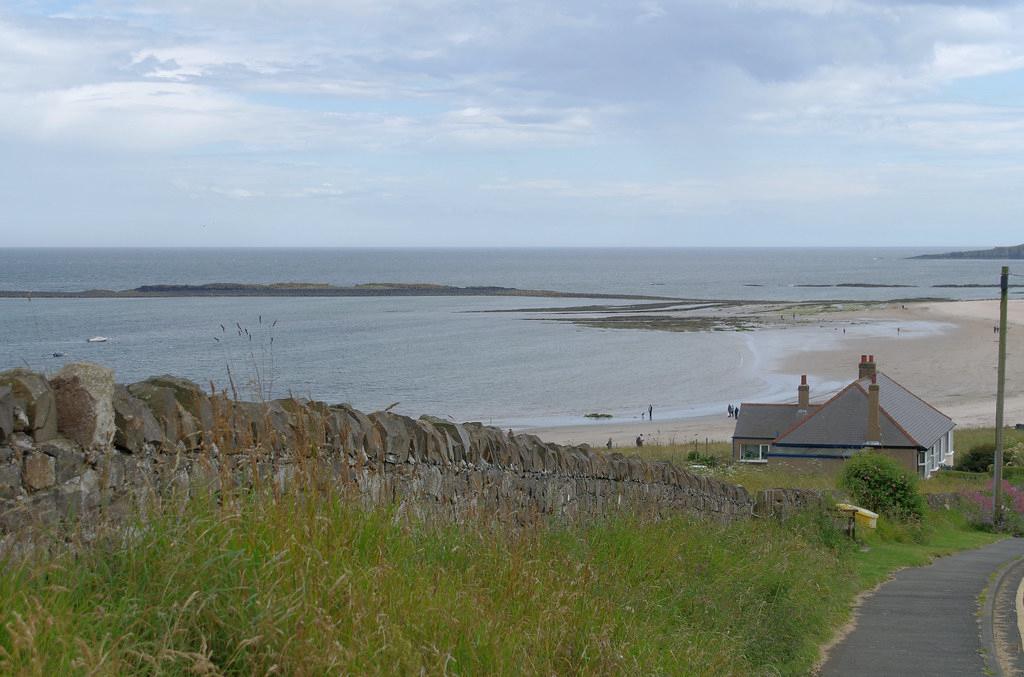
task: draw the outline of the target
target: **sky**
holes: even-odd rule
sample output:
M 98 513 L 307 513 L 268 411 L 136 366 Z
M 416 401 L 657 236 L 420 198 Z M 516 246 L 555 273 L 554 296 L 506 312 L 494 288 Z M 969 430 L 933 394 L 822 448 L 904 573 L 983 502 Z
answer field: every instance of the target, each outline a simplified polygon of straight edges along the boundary
M 1024 242 L 1024 2 L 890 2 L 879 0 L 538 1 L 388 0 L 103 0 L 48 2 L 0 1 L 0 246 L 898 246 L 986 246 Z

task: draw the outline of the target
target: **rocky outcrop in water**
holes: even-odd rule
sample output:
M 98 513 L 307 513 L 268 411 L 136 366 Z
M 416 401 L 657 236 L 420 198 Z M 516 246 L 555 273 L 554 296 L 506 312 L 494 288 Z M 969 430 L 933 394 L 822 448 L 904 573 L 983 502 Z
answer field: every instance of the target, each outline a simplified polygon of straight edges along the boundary
M 981 250 L 975 250 L 957 251 L 935 254 L 926 254 L 909 257 L 912 259 L 956 259 L 1011 260 L 1024 259 L 1024 244 L 1013 246 L 1004 246 Z
M 459 423 L 427 416 L 415 419 L 387 412 L 365 414 L 347 405 L 288 398 L 262 403 L 233 400 L 220 393 L 209 395 L 193 382 L 163 375 L 125 386 L 115 384 L 111 371 L 97 365 L 70 364 L 52 378 L 20 369 L 0 373 L 0 534 L 86 515 L 123 516 L 140 498 L 175 491 L 186 496 L 199 485 L 217 489 L 270 484 L 282 492 L 302 483 L 340 485 L 368 504 L 400 501 L 412 510 L 458 517 L 481 512 L 522 523 L 546 516 L 578 517 L 625 509 L 657 513 L 681 511 L 727 520 L 749 516 L 754 502 L 743 488 L 691 473 L 670 464 L 602 453 L 585 446 L 549 445 L 533 435 L 514 435 L 477 423 Z

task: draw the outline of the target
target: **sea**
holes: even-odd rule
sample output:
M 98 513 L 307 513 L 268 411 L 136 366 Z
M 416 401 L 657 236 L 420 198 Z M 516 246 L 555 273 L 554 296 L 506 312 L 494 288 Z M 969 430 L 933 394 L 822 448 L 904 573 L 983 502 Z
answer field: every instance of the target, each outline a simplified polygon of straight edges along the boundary
M 744 332 L 676 332 L 582 327 L 533 312 L 473 312 L 581 305 L 580 299 L 479 297 L 244 298 L 44 299 L 27 297 L 0 299 L 0 370 L 22 366 L 52 374 L 68 361 L 92 361 L 112 367 L 121 383 L 165 373 L 184 376 L 208 387 L 234 387 L 243 398 L 306 397 L 372 411 L 387 408 L 412 416 L 427 414 L 519 428 L 587 423 L 586 413 L 607 413 L 618 419 L 637 418 L 651 404 L 660 418 L 682 418 L 718 413 L 732 402 L 784 400 L 792 395 L 793 375 L 778 370 L 786 353 L 797 348 L 824 347 L 834 338 L 809 328 Z M 694 299 L 866 301 L 926 297 L 956 299 L 994 298 L 996 287 L 938 287 L 934 285 L 996 285 L 1002 261 L 908 260 L 909 256 L 941 250 L 924 248 L 348 249 L 129 249 L 0 248 L 0 291 L 126 289 L 148 284 L 315 282 L 345 285 L 378 282 L 429 283 L 462 286 L 499 286 L 587 293 L 656 295 Z M 913 337 L 946 330 L 940 323 L 919 323 L 903 329 Z M 881 323 L 851 326 L 849 331 L 887 335 L 895 330 Z M 838 284 L 908 285 L 900 287 L 819 287 Z M 1024 274 L 1024 262 L 1010 262 L 1013 273 Z M 812 380 L 817 392 L 837 385 Z M 106 343 L 87 343 L 92 336 L 107 336 Z

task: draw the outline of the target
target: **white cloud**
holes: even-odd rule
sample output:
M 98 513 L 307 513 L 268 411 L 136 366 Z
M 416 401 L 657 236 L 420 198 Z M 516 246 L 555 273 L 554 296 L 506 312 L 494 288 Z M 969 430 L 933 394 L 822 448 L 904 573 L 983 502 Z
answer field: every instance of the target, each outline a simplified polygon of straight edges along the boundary
M 155 69 L 143 74 L 152 77 L 182 80 L 202 77 L 210 74 L 220 67 L 239 66 L 259 75 L 271 75 L 281 72 L 282 68 L 264 58 L 255 59 L 243 51 L 210 45 L 182 45 L 163 48 L 147 48 L 136 51 L 132 57 L 132 65 L 138 65 L 150 62 L 155 64 Z
M 939 81 L 980 76 L 1016 70 L 1024 68 L 1024 45 L 1009 43 L 983 44 L 954 44 L 936 43 L 931 75 Z
M 755 203 L 812 203 L 870 197 L 884 192 L 884 188 L 875 177 L 846 173 L 823 170 L 791 170 L 761 174 L 737 175 L 714 179 L 702 178 L 652 182 L 630 181 L 571 181 L 559 179 L 504 181 L 482 185 L 485 190 L 546 194 L 568 199 L 624 202 L 636 205 L 647 204 L 672 211 L 718 210 Z
M 1024 80 L 1024 6 L 1019 2 L 974 4 L 874 0 L 584 1 L 497 0 L 483 4 L 469 0 L 289 0 L 200 2 L 189 0 L 85 0 L 50 15 L 0 9 L 0 145 L 39 160 L 57 175 L 64 154 L 82 153 L 99 168 L 106 157 L 151 168 L 178 197 L 183 190 L 223 205 L 264 205 L 371 200 L 391 192 L 385 177 L 397 175 L 434 179 L 453 191 L 443 208 L 457 214 L 474 200 L 530 196 L 583 210 L 615 203 L 655 214 L 726 213 L 768 204 L 793 218 L 804 218 L 801 204 L 822 209 L 868 198 L 894 199 L 882 167 L 923 155 L 942 165 L 970 164 L 979 173 L 1024 150 L 1024 103 L 1011 90 Z M 180 185 L 177 163 L 183 154 L 209 159 L 208 174 Z M 359 177 L 298 168 L 301 160 L 362 171 Z M 908 195 L 928 180 L 922 170 L 899 174 Z M 294 160 L 268 169 L 261 158 Z M 511 214 L 522 205 L 512 198 L 506 208 Z M 992 189 L 970 182 L 977 194 Z M 409 223 L 421 215 L 410 207 Z
M 25 135 L 47 143 L 62 142 L 67 144 L 107 148 L 149 150 L 236 139 L 239 130 L 232 128 L 231 121 L 243 118 L 246 108 L 231 97 L 221 94 L 210 88 L 182 83 L 109 82 L 37 93 L 25 98 L 7 95 L 0 98 L 7 115 L 0 122 L 0 129 L 20 136 Z

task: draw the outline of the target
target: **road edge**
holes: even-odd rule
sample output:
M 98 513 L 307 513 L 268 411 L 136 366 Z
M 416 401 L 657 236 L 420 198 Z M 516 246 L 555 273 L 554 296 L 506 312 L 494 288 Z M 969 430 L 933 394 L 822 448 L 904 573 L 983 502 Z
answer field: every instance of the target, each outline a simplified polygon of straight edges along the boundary
M 1018 557 L 1008 561 L 993 574 L 988 585 L 979 596 L 979 620 L 981 641 L 986 669 L 986 673 L 995 677 L 1005 677 L 1006 675 L 997 645 L 994 628 L 995 622 L 996 602 L 1011 573 L 1024 564 L 1024 557 Z M 1014 584 L 1014 596 L 1015 600 L 1018 585 Z

